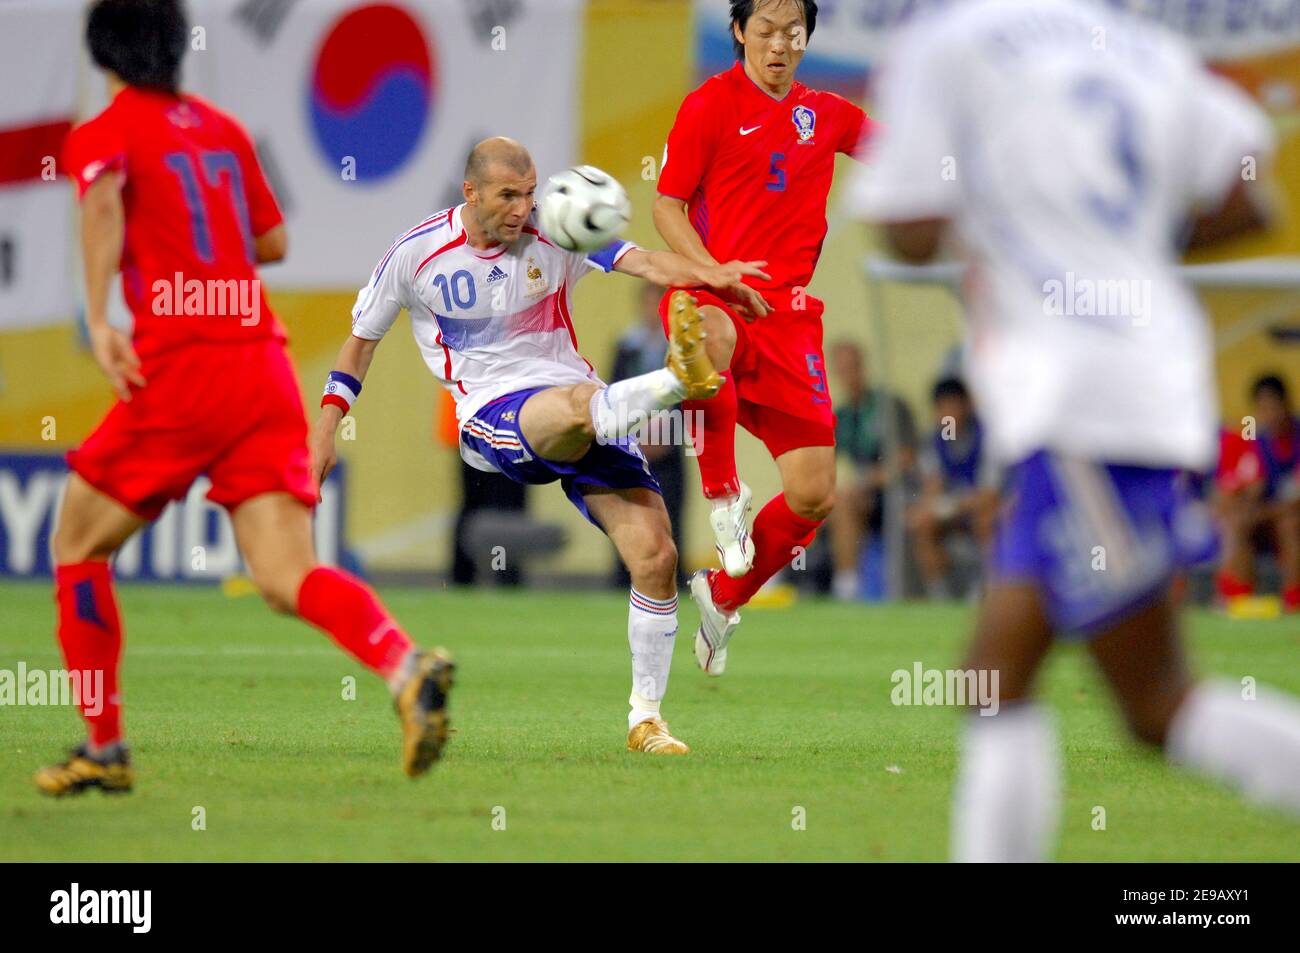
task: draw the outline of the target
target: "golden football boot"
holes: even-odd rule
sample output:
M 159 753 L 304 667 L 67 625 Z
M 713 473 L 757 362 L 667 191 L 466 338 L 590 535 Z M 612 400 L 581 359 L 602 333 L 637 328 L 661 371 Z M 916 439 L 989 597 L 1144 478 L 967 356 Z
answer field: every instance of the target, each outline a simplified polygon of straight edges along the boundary
M 628 737 L 627 746 L 629 751 L 657 754 L 668 754 L 679 755 L 689 753 L 690 749 L 685 743 L 672 736 L 666 723 L 660 718 L 652 718 L 641 721 L 630 729 Z
M 687 390 L 684 399 L 698 400 L 714 397 L 723 386 L 723 378 L 714 368 L 705 348 L 703 322 L 694 298 L 684 291 L 675 291 L 669 299 L 669 345 L 666 366 Z
M 44 767 L 35 773 L 33 780 L 43 793 L 58 797 L 80 793 L 92 787 L 99 788 L 104 794 L 128 793 L 132 789 L 134 774 L 126 747 L 119 745 L 116 754 L 106 759 L 92 758 L 83 744 L 72 751 L 68 760 L 63 763 Z
M 435 649 L 417 654 L 413 672 L 398 692 L 395 701 L 403 732 L 402 762 L 404 773 L 413 778 L 422 775 L 439 759 L 449 734 L 448 695 L 453 684 L 454 662 L 444 649 Z

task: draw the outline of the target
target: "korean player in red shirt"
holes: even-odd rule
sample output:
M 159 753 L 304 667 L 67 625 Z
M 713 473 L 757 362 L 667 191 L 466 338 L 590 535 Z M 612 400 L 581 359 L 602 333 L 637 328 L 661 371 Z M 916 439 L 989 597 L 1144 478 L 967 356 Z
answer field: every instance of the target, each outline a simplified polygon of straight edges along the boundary
M 696 439 L 704 492 L 712 504 L 710 519 L 723 569 L 695 574 L 690 587 L 702 617 L 695 643 L 697 661 L 710 676 L 725 671 L 727 645 L 739 622 L 739 609 L 792 558 L 795 547 L 807 546 L 831 509 L 834 492 L 834 420 L 823 355 L 822 302 L 806 293 L 827 231 L 826 208 L 837 153 L 855 155 L 872 129 L 862 109 L 837 95 L 807 88 L 794 77 L 816 23 L 817 5 L 813 0 L 732 0 L 731 25 L 737 62 L 729 71 L 713 76 L 686 97 L 669 134 L 654 213 L 656 227 L 673 251 L 708 265 L 736 258 L 765 261 L 770 280 L 750 282 L 765 298 L 768 311 L 755 315 L 709 292 L 693 291 L 703 317 L 709 355 L 715 367 L 727 369 L 724 389 L 711 402 L 682 405 L 704 424 Z M 763 441 L 777 464 L 784 489 L 757 514 L 751 539 L 745 526 L 751 491 L 737 476 L 733 439 L 737 422 Z
M 79 192 L 88 330 L 94 357 L 119 399 L 68 461 L 71 472 L 53 536 L 59 640 L 69 671 L 103 672 L 103 696 L 81 706 L 88 737 L 65 762 L 39 770 L 34 781 L 47 794 L 62 795 L 97 787 L 106 792 L 130 791 L 134 775 L 123 736 L 118 678 L 123 634 L 108 560 L 135 531 L 158 517 L 168 502 L 183 498 L 199 475 L 211 479 L 210 499 L 228 509 L 251 577 L 273 610 L 295 614 L 328 634 L 345 650 L 389 682 L 403 729 L 403 767 L 413 777 L 436 761 L 447 735 L 446 702 L 453 665 L 443 651 L 420 652 L 368 587 L 345 572 L 318 564 L 313 549 L 310 514 L 319 494 L 310 470 L 305 414 L 284 334 L 261 290 L 255 265 L 283 259 L 288 241 L 281 214 L 246 133 L 236 121 L 200 98 L 179 92 L 178 79 L 189 32 L 180 0 L 99 0 L 89 10 L 86 37 L 94 63 L 106 73 L 111 100 L 104 112 L 70 132 L 61 164 Z M 128 334 L 107 321 L 109 284 L 118 270 L 134 325 Z

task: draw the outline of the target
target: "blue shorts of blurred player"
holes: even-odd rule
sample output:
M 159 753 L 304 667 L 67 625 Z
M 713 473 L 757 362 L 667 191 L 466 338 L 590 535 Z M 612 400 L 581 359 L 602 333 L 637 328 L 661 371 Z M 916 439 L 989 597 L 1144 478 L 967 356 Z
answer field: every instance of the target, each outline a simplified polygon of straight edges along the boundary
M 999 582 L 1032 582 L 1040 589 L 1044 611 L 1059 636 L 1088 638 L 1102 632 L 1162 596 L 1175 573 L 1214 557 L 1218 543 L 1208 506 L 1197 498 L 1181 470 L 1100 463 L 1039 450 L 1011 468 L 1006 489 L 1006 504 L 993 542 L 993 578 Z

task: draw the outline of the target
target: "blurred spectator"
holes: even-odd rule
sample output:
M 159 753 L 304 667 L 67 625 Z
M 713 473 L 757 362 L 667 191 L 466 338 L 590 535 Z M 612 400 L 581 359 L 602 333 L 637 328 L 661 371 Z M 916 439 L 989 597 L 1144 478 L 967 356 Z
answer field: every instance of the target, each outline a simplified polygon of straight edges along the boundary
M 480 564 L 476 559 L 468 542 L 468 530 L 475 516 L 487 510 L 524 513 L 526 506 L 526 486 L 511 480 L 501 474 L 478 470 L 459 460 L 462 495 L 462 505 L 457 517 L 453 540 L 452 583 L 458 585 L 472 585 L 482 581 L 477 578 Z M 496 584 L 515 587 L 522 584 L 520 560 L 509 560 L 493 579 Z
M 1252 389 L 1256 430 L 1254 435 L 1223 431 L 1219 466 L 1215 477 L 1218 491 L 1217 505 L 1223 541 L 1223 554 L 1216 582 L 1219 595 L 1226 600 L 1255 592 L 1255 552 L 1270 549 L 1276 552 L 1282 577 L 1282 598 L 1286 611 L 1300 612 L 1300 423 L 1293 414 L 1285 384 L 1278 376 L 1268 375 L 1257 380 Z
M 667 343 L 658 310 L 662 289 L 647 282 L 642 285 L 637 294 L 637 320 L 618 341 L 610 381 L 616 381 L 650 372 L 666 365 Z M 676 426 L 660 426 L 637 438 L 642 451 L 660 485 L 671 523 L 673 539 L 679 553 L 683 552 L 681 532 L 684 498 L 684 450 L 682 444 L 686 432 L 683 422 Z M 630 585 L 630 577 L 622 563 L 616 560 L 614 577 L 616 587 L 625 588 Z M 685 585 L 685 571 L 679 559 L 678 575 L 680 584 Z M 662 443 L 650 442 L 657 437 Z M 674 442 L 674 436 L 683 438 Z
M 982 430 L 965 384 L 956 377 L 944 377 L 934 385 L 932 397 L 937 427 L 920 457 L 921 497 L 908 512 L 908 523 L 927 594 L 931 599 L 948 599 L 955 595 L 949 582 L 950 562 L 947 544 L 950 537 L 961 536 L 972 539 L 982 550 L 991 537 L 996 510 L 996 496 L 989 456 L 984 448 Z
M 841 389 L 844 401 L 836 407 L 836 454 L 840 464 L 836 501 L 829 520 L 833 572 L 831 584 L 833 597 L 844 601 L 861 597 L 859 566 L 865 546 L 879 538 L 882 528 L 885 487 L 893 480 L 914 470 L 916 458 L 916 433 L 911 413 L 900 399 L 870 385 L 863 350 L 853 342 L 843 341 L 834 344 L 830 354 L 832 378 Z M 892 464 L 886 462 L 889 418 L 890 414 L 899 452 Z

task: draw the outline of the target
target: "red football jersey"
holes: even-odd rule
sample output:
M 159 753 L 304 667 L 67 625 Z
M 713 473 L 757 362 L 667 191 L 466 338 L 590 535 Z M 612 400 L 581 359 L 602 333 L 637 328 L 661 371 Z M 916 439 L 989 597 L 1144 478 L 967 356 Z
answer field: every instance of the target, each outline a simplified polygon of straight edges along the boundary
M 689 218 L 708 250 L 718 260 L 767 260 L 771 283 L 749 282 L 759 289 L 776 289 L 807 285 L 811 280 L 827 230 L 826 209 L 836 153 L 855 155 L 870 134 L 871 122 L 862 109 L 837 94 L 813 90 L 796 81 L 784 99 L 775 100 L 750 80 L 739 61 L 731 70 L 713 76 L 685 98 L 669 136 L 657 191 L 688 202 Z
M 1255 441 L 1246 439 L 1236 430 L 1224 428 L 1220 431 L 1219 458 L 1215 478 L 1220 489 L 1230 494 L 1263 480 L 1265 473 L 1265 467 Z
M 126 234 L 121 262 L 125 300 L 134 318 L 134 344 L 143 362 L 175 346 L 198 342 L 243 342 L 284 336 L 256 276 L 253 240 L 282 221 L 282 215 L 258 162 L 249 137 L 237 121 L 196 96 L 168 94 L 129 87 L 120 92 L 100 115 L 71 131 L 64 148 L 63 168 L 76 182 L 79 198 L 100 175 L 112 170 L 121 174 Z

